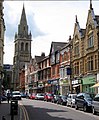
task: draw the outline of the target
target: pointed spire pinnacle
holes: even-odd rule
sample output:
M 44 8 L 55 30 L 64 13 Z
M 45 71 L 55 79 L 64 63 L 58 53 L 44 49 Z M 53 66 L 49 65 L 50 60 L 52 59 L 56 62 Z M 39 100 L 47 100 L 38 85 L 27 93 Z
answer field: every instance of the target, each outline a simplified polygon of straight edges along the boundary
M 22 13 L 20 23 L 24 22 L 23 21 L 27 24 L 26 16 L 25 11 L 24 3 L 23 2 L 23 6 Z
M 78 23 L 77 14 L 75 17 L 77 18 L 75 19 L 76 21 L 74 22 Z
M 92 6 L 92 0 L 90 0 L 90 9 L 92 10 L 93 9 Z

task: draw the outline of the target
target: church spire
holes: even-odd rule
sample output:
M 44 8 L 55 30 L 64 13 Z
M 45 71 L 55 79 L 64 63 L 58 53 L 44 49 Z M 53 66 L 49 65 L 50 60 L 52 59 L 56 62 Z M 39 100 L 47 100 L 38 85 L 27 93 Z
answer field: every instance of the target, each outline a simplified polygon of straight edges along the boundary
M 78 23 L 77 15 L 76 14 L 75 19 L 76 17 L 75 22 Z
M 93 9 L 92 6 L 92 0 L 90 0 L 90 9 L 92 10 Z
M 21 16 L 20 24 L 22 24 L 24 22 L 26 25 L 27 23 L 25 10 L 24 5 L 23 3 L 23 8 Z
M 23 38 L 26 37 L 26 38 L 29 37 L 28 34 L 28 28 L 26 16 L 24 4 L 23 3 L 23 7 L 21 16 L 20 23 L 18 27 L 18 35 Z

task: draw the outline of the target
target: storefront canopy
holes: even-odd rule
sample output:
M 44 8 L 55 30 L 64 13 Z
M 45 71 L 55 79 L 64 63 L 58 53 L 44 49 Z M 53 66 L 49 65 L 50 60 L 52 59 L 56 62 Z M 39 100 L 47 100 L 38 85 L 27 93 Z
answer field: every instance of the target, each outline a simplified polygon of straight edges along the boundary
M 99 83 L 94 84 L 96 85 L 91 86 L 91 88 L 99 87 Z

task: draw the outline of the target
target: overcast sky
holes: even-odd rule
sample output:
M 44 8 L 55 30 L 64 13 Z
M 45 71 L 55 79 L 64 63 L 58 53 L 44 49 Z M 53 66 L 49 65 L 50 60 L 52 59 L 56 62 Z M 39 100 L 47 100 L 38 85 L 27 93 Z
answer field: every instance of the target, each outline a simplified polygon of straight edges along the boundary
M 79 23 L 81 28 L 85 28 L 86 26 L 87 19 L 89 7 L 90 5 L 90 0 L 88 1 L 64 1 L 4 1 L 4 17 L 6 29 L 5 34 L 5 40 L 4 53 L 5 51 L 4 58 L 4 64 L 13 64 L 14 48 L 14 36 L 17 31 L 18 33 L 18 25 L 20 21 L 23 5 L 24 4 L 26 13 L 27 23 L 29 27 L 29 31 L 31 31 L 32 35 L 32 49 L 31 53 L 33 58 L 36 55 L 41 55 L 42 52 L 45 52 L 46 57 L 49 53 L 52 41 L 59 42 L 67 42 L 68 39 L 70 35 L 73 36 L 74 27 L 75 21 L 75 15 L 77 15 Z M 99 2 L 97 1 L 92 1 L 93 6 L 95 15 L 99 15 Z

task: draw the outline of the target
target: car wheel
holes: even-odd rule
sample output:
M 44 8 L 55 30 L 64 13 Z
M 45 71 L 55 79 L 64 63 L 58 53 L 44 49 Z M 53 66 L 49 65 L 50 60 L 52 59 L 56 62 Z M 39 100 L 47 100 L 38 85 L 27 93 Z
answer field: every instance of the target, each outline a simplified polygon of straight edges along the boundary
M 96 112 L 93 106 L 92 111 L 93 115 L 96 115 Z
M 63 105 L 63 102 L 59 103 L 62 105 Z
M 73 105 L 71 102 L 71 107 L 72 109 Z
M 75 105 L 75 109 L 78 110 L 78 107 L 76 103 Z
M 83 108 L 84 112 L 88 111 L 87 110 L 87 106 L 85 104 Z
M 67 105 L 66 103 L 67 107 L 69 106 L 67 101 Z
M 59 104 L 58 100 L 56 103 Z

